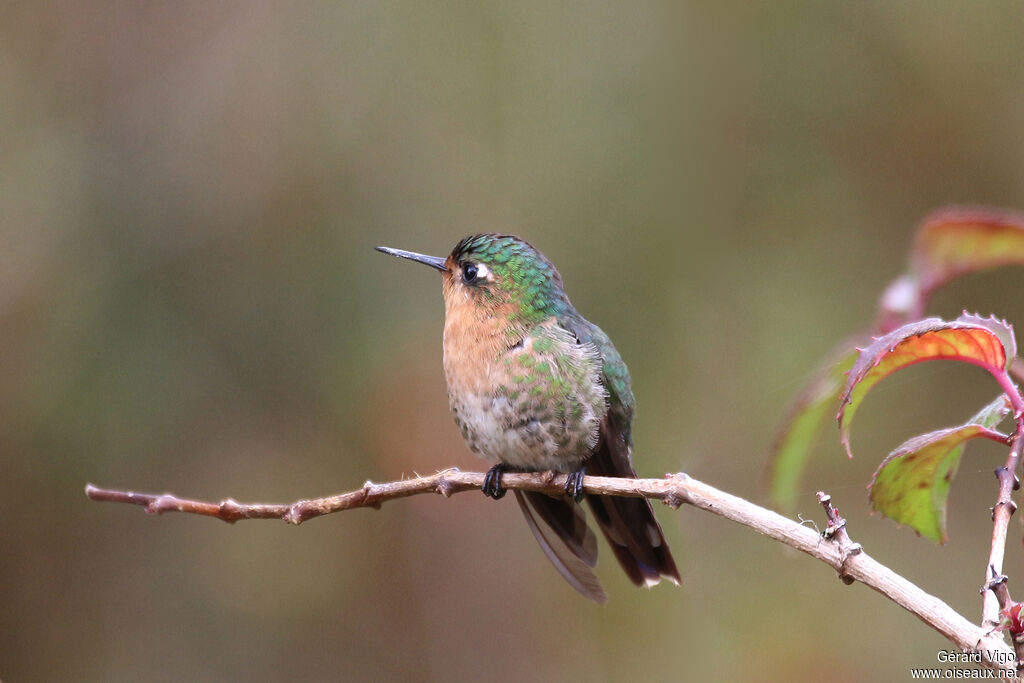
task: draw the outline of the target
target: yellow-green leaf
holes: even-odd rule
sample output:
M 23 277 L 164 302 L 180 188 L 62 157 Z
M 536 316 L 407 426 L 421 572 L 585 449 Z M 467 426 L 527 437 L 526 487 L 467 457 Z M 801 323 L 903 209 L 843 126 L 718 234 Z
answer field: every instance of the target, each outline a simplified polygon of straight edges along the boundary
M 1009 437 L 991 429 L 1000 423 L 1010 411 L 1010 404 L 1005 395 L 1001 395 L 964 425 L 918 436 L 908 440 L 885 458 L 876 471 L 869 486 L 871 504 L 873 509 L 898 522 L 909 526 L 921 535 L 939 543 L 946 543 L 946 509 L 949 490 L 967 441 L 974 438 L 986 438 L 1005 443 Z

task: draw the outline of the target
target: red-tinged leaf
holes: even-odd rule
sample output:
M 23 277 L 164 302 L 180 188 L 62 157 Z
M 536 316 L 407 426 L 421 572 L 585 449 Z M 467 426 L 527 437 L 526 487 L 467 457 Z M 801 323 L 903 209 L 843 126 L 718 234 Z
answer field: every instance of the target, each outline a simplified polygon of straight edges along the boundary
M 950 207 L 938 211 L 925 218 L 916 236 L 912 254 L 912 266 L 926 294 L 955 278 L 968 273 L 1005 265 L 1024 265 L 1024 215 L 988 208 Z
M 826 415 L 838 397 L 843 384 L 845 375 L 856 359 L 856 352 L 849 349 L 857 344 L 857 340 L 847 340 L 829 354 L 827 362 L 820 366 L 789 406 L 771 450 L 769 466 L 769 478 L 772 499 L 781 509 L 791 509 L 795 506 L 799 484 L 810 457 L 811 450 L 825 422 Z
M 872 508 L 897 522 L 911 527 L 920 535 L 940 543 L 946 543 L 946 506 L 950 487 L 959 465 L 966 441 L 975 438 L 986 438 L 1005 443 L 1008 437 L 992 429 L 1010 413 L 1010 404 L 1005 395 L 1001 395 L 966 424 L 911 438 L 888 455 L 876 470 L 869 487 Z
M 1013 636 L 1018 636 L 1024 632 L 1024 613 L 1022 613 L 1022 608 L 1024 603 L 1011 601 L 1005 608 L 1001 609 L 1001 623 L 997 626 L 995 630 L 1000 631 L 1006 630 Z
M 842 403 L 837 417 L 841 433 L 841 440 L 851 458 L 849 430 L 853 417 L 863 398 L 874 385 L 893 372 L 920 362 L 942 359 L 972 363 L 986 369 L 1004 386 L 1009 382 L 1005 370 L 1017 351 L 1012 327 L 997 319 L 965 314 L 951 323 L 935 317 L 905 325 L 877 339 L 866 348 L 861 350 L 858 359 L 848 374 L 842 397 Z
M 1003 347 L 1005 358 L 1000 370 L 1008 370 L 1016 356 L 1017 350 L 1013 326 L 1004 320 L 997 319 L 993 316 L 984 318 L 976 314 L 971 314 L 964 311 L 958 318 L 956 322 L 977 325 L 987 328 L 998 337 Z

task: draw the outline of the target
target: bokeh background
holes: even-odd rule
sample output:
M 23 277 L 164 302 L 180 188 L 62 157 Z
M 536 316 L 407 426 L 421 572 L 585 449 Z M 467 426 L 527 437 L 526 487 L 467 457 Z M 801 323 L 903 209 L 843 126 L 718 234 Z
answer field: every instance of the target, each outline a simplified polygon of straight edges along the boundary
M 380 2 L 6 3 L 0 15 L 0 676 L 5 681 L 480 679 L 899 681 L 949 643 L 864 586 L 844 587 L 829 568 L 705 512 L 657 509 L 685 577 L 683 589 L 634 590 L 605 552 L 599 570 L 612 601 L 602 609 L 579 598 L 548 565 L 511 501 L 425 496 L 316 520 L 297 528 L 269 520 L 236 524 L 88 502 L 85 482 L 207 498 L 283 502 L 452 466 L 479 469 L 448 414 L 441 362 L 442 307 L 437 274 L 372 252 L 377 243 L 443 255 L 466 233 L 500 230 L 525 236 L 558 264 L 577 307 L 609 333 L 631 367 L 638 400 L 636 467 L 651 477 L 677 469 L 763 503 L 766 454 L 787 402 L 834 343 L 869 323 L 880 291 L 903 267 L 915 223 L 932 208 L 951 202 L 1024 208 L 1024 16 L 1013 2 L 702 3 L 387 0 Z M 952 493 L 949 544 L 940 548 L 868 512 L 864 486 L 883 454 L 912 434 L 957 423 L 997 392 L 977 368 L 926 363 L 872 391 L 854 429 L 855 460 L 844 458 L 831 428 L 818 446 L 797 512 L 818 520 L 814 490 L 829 490 L 867 551 L 977 620 L 1000 448 L 972 443 Z M 954 316 L 964 307 L 1024 322 L 1023 271 L 1009 269 L 968 278 L 939 293 L 931 311 Z M 1013 524 L 1007 565 L 1012 586 L 1023 579 L 1019 522 Z

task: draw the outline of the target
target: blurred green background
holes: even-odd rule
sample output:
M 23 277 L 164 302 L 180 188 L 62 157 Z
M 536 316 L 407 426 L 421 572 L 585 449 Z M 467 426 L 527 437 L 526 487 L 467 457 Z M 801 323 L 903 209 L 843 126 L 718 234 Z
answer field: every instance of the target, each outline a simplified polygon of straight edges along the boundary
M 375 2 L 8 3 L 0 11 L 0 361 L 0 677 L 5 681 L 480 679 L 902 680 L 950 644 L 864 586 L 844 587 L 829 568 L 705 512 L 657 508 L 684 575 L 684 588 L 633 589 L 604 550 L 599 572 L 612 600 L 602 609 L 579 598 L 547 563 L 510 499 L 421 497 L 319 519 L 297 528 L 269 520 L 228 524 L 180 514 L 151 519 L 136 508 L 87 502 L 84 482 L 215 499 L 283 502 L 452 466 L 479 470 L 448 414 L 441 362 L 442 305 L 437 274 L 372 252 L 377 243 L 443 255 L 466 233 L 501 230 L 528 238 L 558 264 L 578 309 L 609 332 L 631 368 L 638 400 L 636 468 L 650 477 L 677 469 L 763 503 L 766 454 L 787 402 L 834 343 L 870 322 L 878 294 L 903 267 L 915 223 L 933 207 L 952 202 L 1024 207 L 1024 17 L 1017 2 L 748 3 L 407 1 Z M 867 551 L 977 620 L 1000 448 L 972 443 L 952 492 L 949 545 L 938 548 L 868 511 L 864 487 L 882 455 L 914 433 L 957 423 L 997 393 L 994 383 L 975 367 L 919 365 L 873 391 L 853 431 L 854 461 L 845 459 L 831 427 L 820 443 L 798 511 L 819 520 L 814 490 L 828 489 Z M 964 307 L 1024 322 L 1023 271 L 1009 269 L 968 278 L 938 294 L 932 312 L 954 316 Z M 1014 522 L 1007 563 L 1012 585 L 1021 586 L 1020 525 Z

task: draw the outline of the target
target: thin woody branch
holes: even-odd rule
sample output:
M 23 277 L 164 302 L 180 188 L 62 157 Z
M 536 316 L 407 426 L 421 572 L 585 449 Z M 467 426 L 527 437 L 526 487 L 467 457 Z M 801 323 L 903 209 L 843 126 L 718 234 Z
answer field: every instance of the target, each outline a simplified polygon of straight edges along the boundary
M 824 535 L 820 535 L 800 524 L 736 496 L 724 492 L 679 472 L 661 479 L 630 479 L 586 476 L 582 484 L 587 493 L 651 498 L 676 508 L 685 503 L 741 524 L 832 566 L 847 583 L 860 582 L 885 596 L 916 616 L 962 650 L 981 653 L 986 665 L 993 668 L 1006 668 L 1005 662 L 1012 661 L 1013 651 L 1000 636 L 969 621 L 945 603 L 873 559 L 850 540 L 844 528 L 845 523 L 828 501 L 828 497 L 821 494 L 829 523 Z M 247 504 L 228 499 L 219 503 L 183 499 L 170 494 L 143 494 L 86 486 L 86 493 L 91 500 L 134 504 L 145 507 L 149 513 L 183 512 L 214 517 L 230 522 L 246 519 L 278 518 L 294 525 L 325 514 L 361 507 L 377 507 L 390 500 L 425 493 L 436 493 L 447 497 L 462 491 L 479 490 L 486 475 L 450 469 L 429 476 L 380 484 L 368 482 L 360 489 L 338 495 L 286 504 Z M 547 473 L 507 473 L 501 482 L 505 488 L 562 494 L 566 476 Z
M 1024 438 L 1019 434 L 1014 441 L 1005 466 L 996 469 L 995 474 L 999 482 L 998 500 L 992 509 L 993 527 L 992 541 L 988 566 L 994 574 L 1001 575 L 1007 535 L 1010 519 L 1018 507 L 1012 499 L 1012 493 L 1020 488 L 1020 481 L 1015 472 L 1019 465 Z M 983 599 L 983 625 L 991 628 L 999 624 L 999 602 L 993 591 L 985 591 Z
M 1014 492 L 1020 488 L 1020 481 L 1016 473 L 1021 464 L 1022 449 L 1024 449 L 1024 399 L 1008 375 L 997 378 L 1010 402 L 1014 413 L 1016 428 L 1005 465 L 995 470 L 995 474 L 999 482 L 997 503 L 992 507 L 993 529 L 989 560 L 986 569 L 986 580 L 990 571 L 997 576 L 1002 574 L 1006 541 L 1010 519 L 1018 507 L 1012 498 Z M 1000 622 L 1000 606 L 996 595 L 990 590 L 985 590 L 983 596 L 982 625 L 992 629 Z
M 1008 578 L 1005 574 L 1001 575 L 996 573 L 995 568 L 990 567 L 991 578 L 982 589 L 982 593 L 990 590 L 996 597 L 1002 618 L 997 630 L 1006 630 L 1010 633 L 1010 637 L 1016 656 L 1016 670 L 1019 675 L 1024 665 L 1024 633 L 1021 633 L 1019 626 L 1019 612 L 1020 604 L 1013 601 L 1008 590 Z

